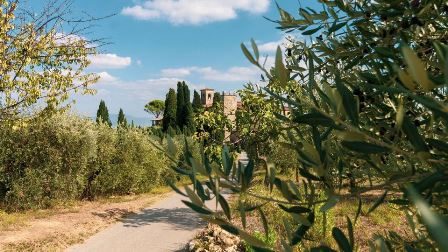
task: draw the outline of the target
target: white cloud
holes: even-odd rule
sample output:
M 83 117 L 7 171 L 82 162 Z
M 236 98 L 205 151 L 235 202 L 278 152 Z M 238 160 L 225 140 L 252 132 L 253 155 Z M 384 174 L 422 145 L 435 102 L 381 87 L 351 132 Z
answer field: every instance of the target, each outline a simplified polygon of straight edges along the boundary
M 255 14 L 265 13 L 269 9 L 270 0 L 149 0 L 141 4 L 124 8 L 121 13 L 141 20 L 146 20 L 163 19 L 175 24 L 191 24 L 195 25 L 213 22 L 229 20 L 237 17 L 239 11 L 243 11 Z
M 79 41 L 88 41 L 87 38 L 74 34 L 68 34 L 60 32 L 59 32 L 55 34 L 55 40 L 58 45 L 63 45 L 68 44 L 75 43 Z
M 162 76 L 167 77 L 183 77 L 191 75 L 192 68 L 171 68 L 167 69 L 163 69 L 161 72 Z
M 115 54 L 97 54 L 99 55 L 90 56 L 89 59 L 91 62 L 90 68 L 103 69 L 117 69 L 124 68 L 130 65 L 131 65 L 132 61 L 130 57 L 122 57 Z
M 122 14 L 125 15 L 133 16 L 134 17 L 141 20 L 146 20 L 158 18 L 160 17 L 160 13 L 154 10 L 143 8 L 142 6 L 138 5 L 131 7 L 126 7 L 122 10 Z
M 106 85 L 115 90 L 119 90 L 120 95 L 124 96 L 128 96 L 129 100 L 139 100 L 141 104 L 141 102 L 147 101 L 153 99 L 163 99 L 170 88 L 176 89 L 177 83 L 183 80 L 176 78 L 169 78 L 161 77 L 163 78 L 147 79 L 131 81 L 122 81 L 118 80 L 112 83 L 103 83 Z M 204 88 L 204 85 L 199 85 L 188 83 L 190 90 Z M 143 103 L 142 107 L 145 105 Z
M 264 43 L 258 44 L 258 48 L 260 52 L 265 53 L 274 53 L 277 51 L 277 47 L 280 46 L 282 50 L 286 47 L 290 46 L 291 42 L 290 43 L 291 38 L 286 37 L 282 37 L 281 39 L 277 41 L 273 41 Z
M 161 72 L 162 76 L 166 77 L 170 77 L 181 78 L 192 75 L 198 75 L 199 78 L 204 80 L 224 82 L 243 82 L 254 81 L 259 78 L 260 72 L 257 68 L 253 67 L 232 67 L 228 69 L 223 71 L 215 69 L 211 67 L 186 67 L 182 68 L 177 68 L 163 69 Z
M 113 82 L 117 80 L 117 78 L 116 77 L 111 75 L 107 72 L 100 72 L 96 74 L 100 77 L 100 82 Z
M 275 53 L 277 49 L 277 48 L 280 44 L 279 41 L 275 41 L 277 42 L 270 42 L 258 45 L 258 48 L 260 52 L 271 53 Z

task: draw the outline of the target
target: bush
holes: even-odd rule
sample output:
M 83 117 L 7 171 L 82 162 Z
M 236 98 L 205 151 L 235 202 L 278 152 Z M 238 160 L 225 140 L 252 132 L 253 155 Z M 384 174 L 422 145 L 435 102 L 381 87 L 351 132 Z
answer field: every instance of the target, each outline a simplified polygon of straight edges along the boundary
M 385 204 L 392 204 L 407 217 L 407 223 L 413 234 L 407 238 L 397 233 L 396 226 L 383 231 L 387 234 L 373 236 L 369 245 L 372 251 L 448 251 L 447 233 L 448 165 L 448 105 L 447 101 L 448 69 L 448 6 L 446 1 L 433 0 L 421 1 L 320 1 L 324 7 L 317 10 L 302 7 L 294 15 L 279 7 L 280 19 L 276 23 L 290 35 L 300 31 L 300 38 L 289 37 L 285 53 L 278 47 L 274 69 L 265 69 L 256 44 L 252 40 L 252 54 L 244 44 L 240 45 L 248 60 L 261 69 L 267 81 L 261 95 L 248 87 L 242 93 L 251 92 L 258 108 L 271 104 L 280 107 L 273 110 L 277 127 L 272 128 L 257 122 L 259 108 L 242 113 L 240 128 L 247 143 L 265 145 L 268 140 L 278 141 L 274 132 L 286 137 L 288 146 L 296 153 L 301 178 L 299 183 L 281 176 L 271 164 L 260 169 L 251 162 L 244 167 L 232 166 L 231 154 L 224 148 L 221 169 L 209 169 L 207 159 L 202 160 L 203 167 L 195 168 L 200 174 L 210 177 L 205 189 L 198 183 L 196 192 L 188 192 L 191 202 L 187 203 L 193 210 L 203 214 L 208 221 L 215 223 L 230 232 L 239 235 L 250 244 L 265 251 L 291 251 L 304 246 L 312 251 L 358 251 L 359 239 L 364 233 L 356 225 L 360 215 L 369 215 Z M 259 205 L 247 205 L 242 202 L 239 211 L 243 220 L 247 211 L 259 210 L 271 203 L 298 221 L 281 238 L 281 244 L 273 247 L 236 226 L 226 201 L 220 194 L 221 187 L 240 193 L 235 199 L 240 202 L 244 194 L 262 201 Z M 342 199 L 358 200 L 358 207 L 346 219 L 343 230 L 335 226 L 331 229 L 333 244 L 322 243 L 307 245 L 309 234 L 322 235 L 315 228 L 326 213 L 339 204 Z M 276 190 L 282 194 L 280 198 L 254 192 L 257 182 L 252 179 L 258 174 L 263 174 L 270 191 Z M 213 198 L 205 193 L 206 188 L 217 197 L 226 217 L 207 208 L 203 203 Z M 374 203 L 364 212 L 362 206 L 371 201 L 369 193 L 375 197 Z M 253 159 L 267 152 L 257 147 Z M 290 108 L 290 116 L 281 113 L 281 106 Z M 281 224 L 274 218 L 273 229 Z M 242 106 L 252 105 L 249 101 Z
M 161 177 L 168 172 L 167 160 L 150 142 L 150 136 L 142 130 L 134 128 L 123 128 L 115 129 L 103 124 L 97 124 L 90 120 L 73 115 L 59 114 L 50 118 L 33 120 L 26 125 L 16 126 L 1 126 L 0 131 L 0 201 L 7 210 L 18 210 L 44 208 L 59 203 L 82 198 L 92 199 L 96 196 L 103 195 L 137 193 L 146 192 L 166 181 Z
M 161 175 L 167 168 L 166 164 L 168 160 L 155 149 L 151 144 L 147 135 L 143 134 L 139 129 L 133 129 L 119 128 L 115 135 L 115 139 L 110 139 L 114 145 L 114 149 L 115 155 L 109 160 L 107 168 L 97 167 L 97 169 L 102 169 L 95 182 L 94 187 L 95 194 L 118 194 L 139 193 L 148 191 L 161 184 L 162 180 Z M 97 164 L 101 165 L 102 159 L 98 157 Z
M 50 206 L 53 202 L 77 198 L 85 185 L 85 177 L 90 168 L 90 162 L 95 156 L 95 125 L 89 121 L 74 117 L 67 117 L 63 115 L 57 115 L 49 119 L 33 121 L 28 125 L 21 127 L 1 127 L 0 132 L 1 137 L 0 142 L 1 149 L 0 156 L 0 170 L 3 178 L 2 182 L 4 190 L 2 199 L 9 206 L 16 209 L 38 208 Z

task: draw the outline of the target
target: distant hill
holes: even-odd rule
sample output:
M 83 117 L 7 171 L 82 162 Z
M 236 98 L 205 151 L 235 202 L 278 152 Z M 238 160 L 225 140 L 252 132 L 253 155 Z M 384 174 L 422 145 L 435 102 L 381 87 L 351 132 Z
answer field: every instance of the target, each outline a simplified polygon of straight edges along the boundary
M 137 126 L 152 126 L 152 122 L 150 117 L 137 117 L 129 115 L 126 115 L 126 117 L 127 121 L 130 125 L 132 121 L 134 121 L 134 125 Z M 110 117 L 111 122 L 113 123 L 113 126 L 116 126 L 118 118 L 118 114 L 111 114 Z

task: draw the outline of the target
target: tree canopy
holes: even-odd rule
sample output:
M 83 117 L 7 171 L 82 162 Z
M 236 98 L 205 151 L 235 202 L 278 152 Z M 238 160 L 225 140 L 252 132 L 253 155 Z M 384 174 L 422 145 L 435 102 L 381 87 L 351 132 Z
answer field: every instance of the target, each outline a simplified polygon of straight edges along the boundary
M 299 182 L 279 175 L 267 151 L 263 157 L 264 165 L 258 165 L 252 160 L 246 165 L 235 165 L 230 148 L 224 147 L 221 154 L 222 162 L 213 170 L 207 157 L 202 159 L 203 166 L 193 169 L 210 179 L 204 184 L 214 196 L 207 195 L 202 185 L 198 184 L 188 195 L 190 199 L 186 204 L 211 222 L 240 237 L 259 251 L 292 251 L 297 248 L 314 251 L 355 251 L 359 249 L 357 242 L 360 215 L 369 215 L 384 204 L 403 213 L 413 234 L 412 238 L 403 238 L 392 228 L 374 236 L 369 244 L 372 251 L 448 251 L 446 236 L 448 232 L 447 212 L 448 116 L 447 94 L 448 76 L 448 6 L 446 1 L 437 0 L 417 1 L 321 1 L 322 7 L 318 9 L 300 8 L 293 14 L 278 6 L 280 20 L 271 20 L 289 35 L 284 50 L 278 46 L 273 69 L 266 69 L 257 44 L 252 40 L 249 48 L 243 43 L 241 48 L 248 60 L 262 71 L 266 86 L 260 90 L 248 85 L 241 93 L 246 101 L 239 130 L 246 134 L 244 141 L 256 140 L 260 136 L 295 152 L 298 160 Z M 267 238 L 271 229 L 282 230 L 280 241 L 272 245 L 246 231 L 246 215 L 255 209 L 258 213 Z M 358 206 L 347 214 L 346 223 L 342 226 L 331 226 L 327 218 L 335 206 L 345 199 L 355 199 Z M 231 207 L 221 195 L 221 186 L 240 193 L 235 199 L 237 209 Z M 204 202 L 217 197 L 225 215 L 207 208 Z M 270 124 L 259 123 L 255 120 L 261 113 L 260 108 L 267 108 Z M 275 209 L 282 211 L 284 219 L 267 219 L 266 212 Z M 253 189 L 263 183 L 267 186 L 267 195 L 257 195 Z M 334 246 L 320 242 L 325 238 L 326 230 L 331 230 Z M 319 236 L 310 239 L 309 235 L 316 228 L 322 229 Z M 290 116 L 281 112 L 287 107 L 292 111 Z M 195 174 L 189 175 L 194 184 Z M 215 116 L 206 121 L 218 120 Z M 260 173 L 265 177 L 255 179 Z M 230 213 L 235 209 L 237 214 Z
M 202 111 L 203 110 L 203 106 L 201 100 L 200 94 L 195 90 L 194 91 L 192 106 L 193 110 L 194 113 L 198 113 Z
M 177 87 L 177 97 L 176 104 L 177 102 L 176 121 L 177 126 L 181 131 L 188 132 L 192 132 L 194 129 L 193 108 L 190 99 L 190 91 L 187 84 L 184 82 L 178 82 Z
M 120 108 L 118 115 L 117 126 L 126 127 L 128 126 L 127 120 L 124 113 L 122 109 Z
M 112 123 L 110 119 L 108 109 L 104 101 L 102 100 L 101 100 L 97 111 L 96 120 L 97 123 L 104 123 L 110 126 L 112 126 Z M 124 114 L 123 115 L 124 117 Z
M 169 91 L 166 96 L 164 113 L 163 122 L 163 131 L 166 132 L 170 128 L 175 129 L 176 127 L 177 106 L 176 97 L 176 93 L 174 89 L 169 89 Z
M 165 107 L 165 102 L 161 100 L 152 100 L 146 104 L 144 110 L 149 113 L 153 114 L 155 118 L 159 118 L 163 114 Z
M 95 54 L 99 41 L 89 41 L 78 34 L 82 28 L 74 28 L 70 30 L 71 26 L 68 7 L 57 1 L 50 2 L 44 12 L 39 14 L 28 12 L 20 8 L 21 1 L 0 0 L 0 43 L 0 120 L 8 120 L 27 115 L 31 107 L 37 116 L 42 110 L 47 112 L 56 110 L 68 100 L 70 92 L 80 92 L 87 95 L 95 92 L 88 87 L 98 80 L 98 76 L 84 71 L 90 64 L 88 56 Z M 41 106 L 33 106 L 37 104 Z

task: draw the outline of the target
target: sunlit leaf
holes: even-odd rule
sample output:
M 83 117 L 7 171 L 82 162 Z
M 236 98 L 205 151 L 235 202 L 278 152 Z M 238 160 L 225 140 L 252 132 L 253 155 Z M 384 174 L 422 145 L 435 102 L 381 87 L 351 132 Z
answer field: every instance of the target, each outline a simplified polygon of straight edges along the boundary
M 349 252 L 353 251 L 352 250 L 352 249 L 349 242 L 344 234 L 339 228 L 335 227 L 334 227 L 332 231 L 333 238 L 335 239 L 339 247 L 340 251 Z
M 209 215 L 213 214 L 213 212 L 205 208 L 190 202 L 183 200 L 182 201 L 182 202 L 196 212 L 202 214 Z
M 327 201 L 320 209 L 321 212 L 326 212 L 332 208 L 339 202 L 339 198 L 335 196 L 331 196 Z
M 408 47 L 404 46 L 402 49 L 403 54 L 407 65 L 410 71 L 410 73 L 413 78 L 425 91 L 429 91 L 436 87 L 429 79 L 423 63 L 412 50 Z
M 344 147 L 352 151 L 368 154 L 376 154 L 380 153 L 389 152 L 390 150 L 389 148 L 366 142 L 356 141 L 342 141 L 341 143 L 343 147 Z
M 374 203 L 369 209 L 367 213 L 368 214 L 372 212 L 383 203 L 387 195 L 388 191 L 386 190 Z

